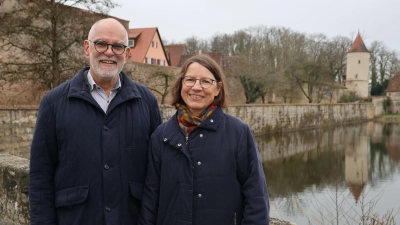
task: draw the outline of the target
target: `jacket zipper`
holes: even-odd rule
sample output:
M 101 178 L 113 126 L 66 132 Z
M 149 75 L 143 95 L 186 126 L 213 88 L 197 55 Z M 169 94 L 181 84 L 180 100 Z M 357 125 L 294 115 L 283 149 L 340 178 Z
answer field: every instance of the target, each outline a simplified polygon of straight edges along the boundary
M 236 218 L 236 212 L 234 212 L 234 225 L 238 224 L 237 223 Z
M 186 137 L 186 145 L 188 142 L 188 138 L 190 137 L 186 136 L 185 139 Z

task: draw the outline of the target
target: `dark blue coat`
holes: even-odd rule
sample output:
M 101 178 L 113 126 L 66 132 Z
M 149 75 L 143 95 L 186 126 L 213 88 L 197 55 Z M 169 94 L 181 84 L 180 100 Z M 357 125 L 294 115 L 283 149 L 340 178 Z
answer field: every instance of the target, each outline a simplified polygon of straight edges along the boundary
M 171 119 L 159 126 L 152 136 L 149 151 L 149 165 L 143 195 L 140 220 L 139 224 L 144 225 L 152 224 L 163 225 L 247 225 L 264 225 L 269 224 L 269 200 L 265 177 L 254 137 L 248 126 L 240 120 L 223 112 L 219 107 L 203 123 L 191 132 L 186 143 L 184 134 L 180 131 L 175 114 Z
M 31 225 L 57 224 L 62 225 L 133 225 L 137 223 L 143 187 L 147 166 L 147 154 L 150 135 L 161 122 L 161 118 L 158 103 L 154 96 L 147 88 L 134 82 L 122 71 L 120 76 L 122 87 L 110 104 L 106 114 L 92 97 L 89 91 L 85 77 L 89 68 L 84 68 L 71 80 L 62 84 L 45 95 L 41 102 L 31 149 L 29 197 Z

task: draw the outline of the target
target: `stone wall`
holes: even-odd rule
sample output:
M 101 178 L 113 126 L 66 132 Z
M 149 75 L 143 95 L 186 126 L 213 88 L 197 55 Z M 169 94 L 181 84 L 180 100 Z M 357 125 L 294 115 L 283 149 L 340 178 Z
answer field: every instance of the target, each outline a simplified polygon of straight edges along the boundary
M 227 113 L 237 117 L 248 123 L 254 133 L 276 132 L 287 131 L 302 129 L 308 129 L 322 126 L 326 126 L 341 123 L 346 123 L 373 119 L 375 115 L 374 112 L 374 103 L 363 103 L 361 104 L 330 104 L 325 105 L 321 104 L 293 105 L 252 105 L 232 106 L 225 110 Z
M 383 98 L 372 103 L 346 104 L 333 104 L 325 105 L 321 104 L 291 105 L 278 105 L 274 104 L 262 105 L 241 105 L 231 106 L 224 110 L 228 113 L 237 117 L 248 123 L 254 133 L 277 132 L 301 129 L 307 129 L 339 123 L 344 123 L 367 120 L 383 114 Z M 29 159 L 29 151 L 39 106 L 23 107 L 21 106 L 17 108 L 0 106 L 0 153 L 8 153 Z M 175 109 L 168 105 L 160 105 L 163 121 L 168 119 L 175 113 Z
M 16 155 L 29 159 L 29 154 L 30 146 L 32 139 L 37 116 L 38 106 L 13 108 L 3 107 L 0 106 L 0 153 L 6 152 L 11 154 Z
M 7 154 L 0 154 L 0 220 L 0 224 L 8 224 L 29 225 L 29 203 L 28 199 L 29 167 L 29 160 Z
M 374 115 L 376 116 L 386 114 L 397 114 L 400 112 L 394 112 L 390 111 L 390 109 L 388 105 L 388 98 L 384 96 L 378 96 L 380 97 L 376 97 L 372 98 L 372 102 L 374 106 Z
M 387 101 L 387 106 L 390 113 L 395 114 L 399 114 L 400 112 L 400 92 L 387 92 L 386 94 L 389 99 L 388 103 Z

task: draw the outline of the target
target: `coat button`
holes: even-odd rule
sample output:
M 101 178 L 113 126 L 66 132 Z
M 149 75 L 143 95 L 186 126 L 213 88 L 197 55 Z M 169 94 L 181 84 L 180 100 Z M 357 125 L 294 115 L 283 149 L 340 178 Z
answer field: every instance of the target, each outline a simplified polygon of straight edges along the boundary
M 201 137 L 203 137 L 203 134 L 198 135 Z
M 201 164 L 201 162 L 199 160 L 197 164 L 200 166 Z
M 164 142 L 167 142 L 168 139 L 166 138 L 164 138 Z
M 109 169 L 109 165 L 108 164 L 104 164 L 104 169 L 108 170 Z
M 108 213 L 109 212 L 111 211 L 111 208 L 108 206 L 106 206 L 105 209 Z
M 104 124 L 103 129 L 107 131 L 109 128 L 105 125 Z
M 213 119 L 212 119 L 209 121 L 213 123 Z
M 178 146 L 181 147 L 181 143 L 178 143 Z
M 202 196 L 202 194 L 198 194 L 198 197 L 201 198 Z

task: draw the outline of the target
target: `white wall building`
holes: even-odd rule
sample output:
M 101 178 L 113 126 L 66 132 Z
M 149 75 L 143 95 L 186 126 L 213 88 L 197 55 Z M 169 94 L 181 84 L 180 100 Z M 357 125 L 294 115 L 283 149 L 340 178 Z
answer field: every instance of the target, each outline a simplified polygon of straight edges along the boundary
M 369 71 L 370 57 L 370 53 L 367 49 L 359 33 L 358 34 L 347 55 L 346 83 L 345 84 L 349 91 L 354 92 L 358 97 L 365 98 L 369 97 Z

